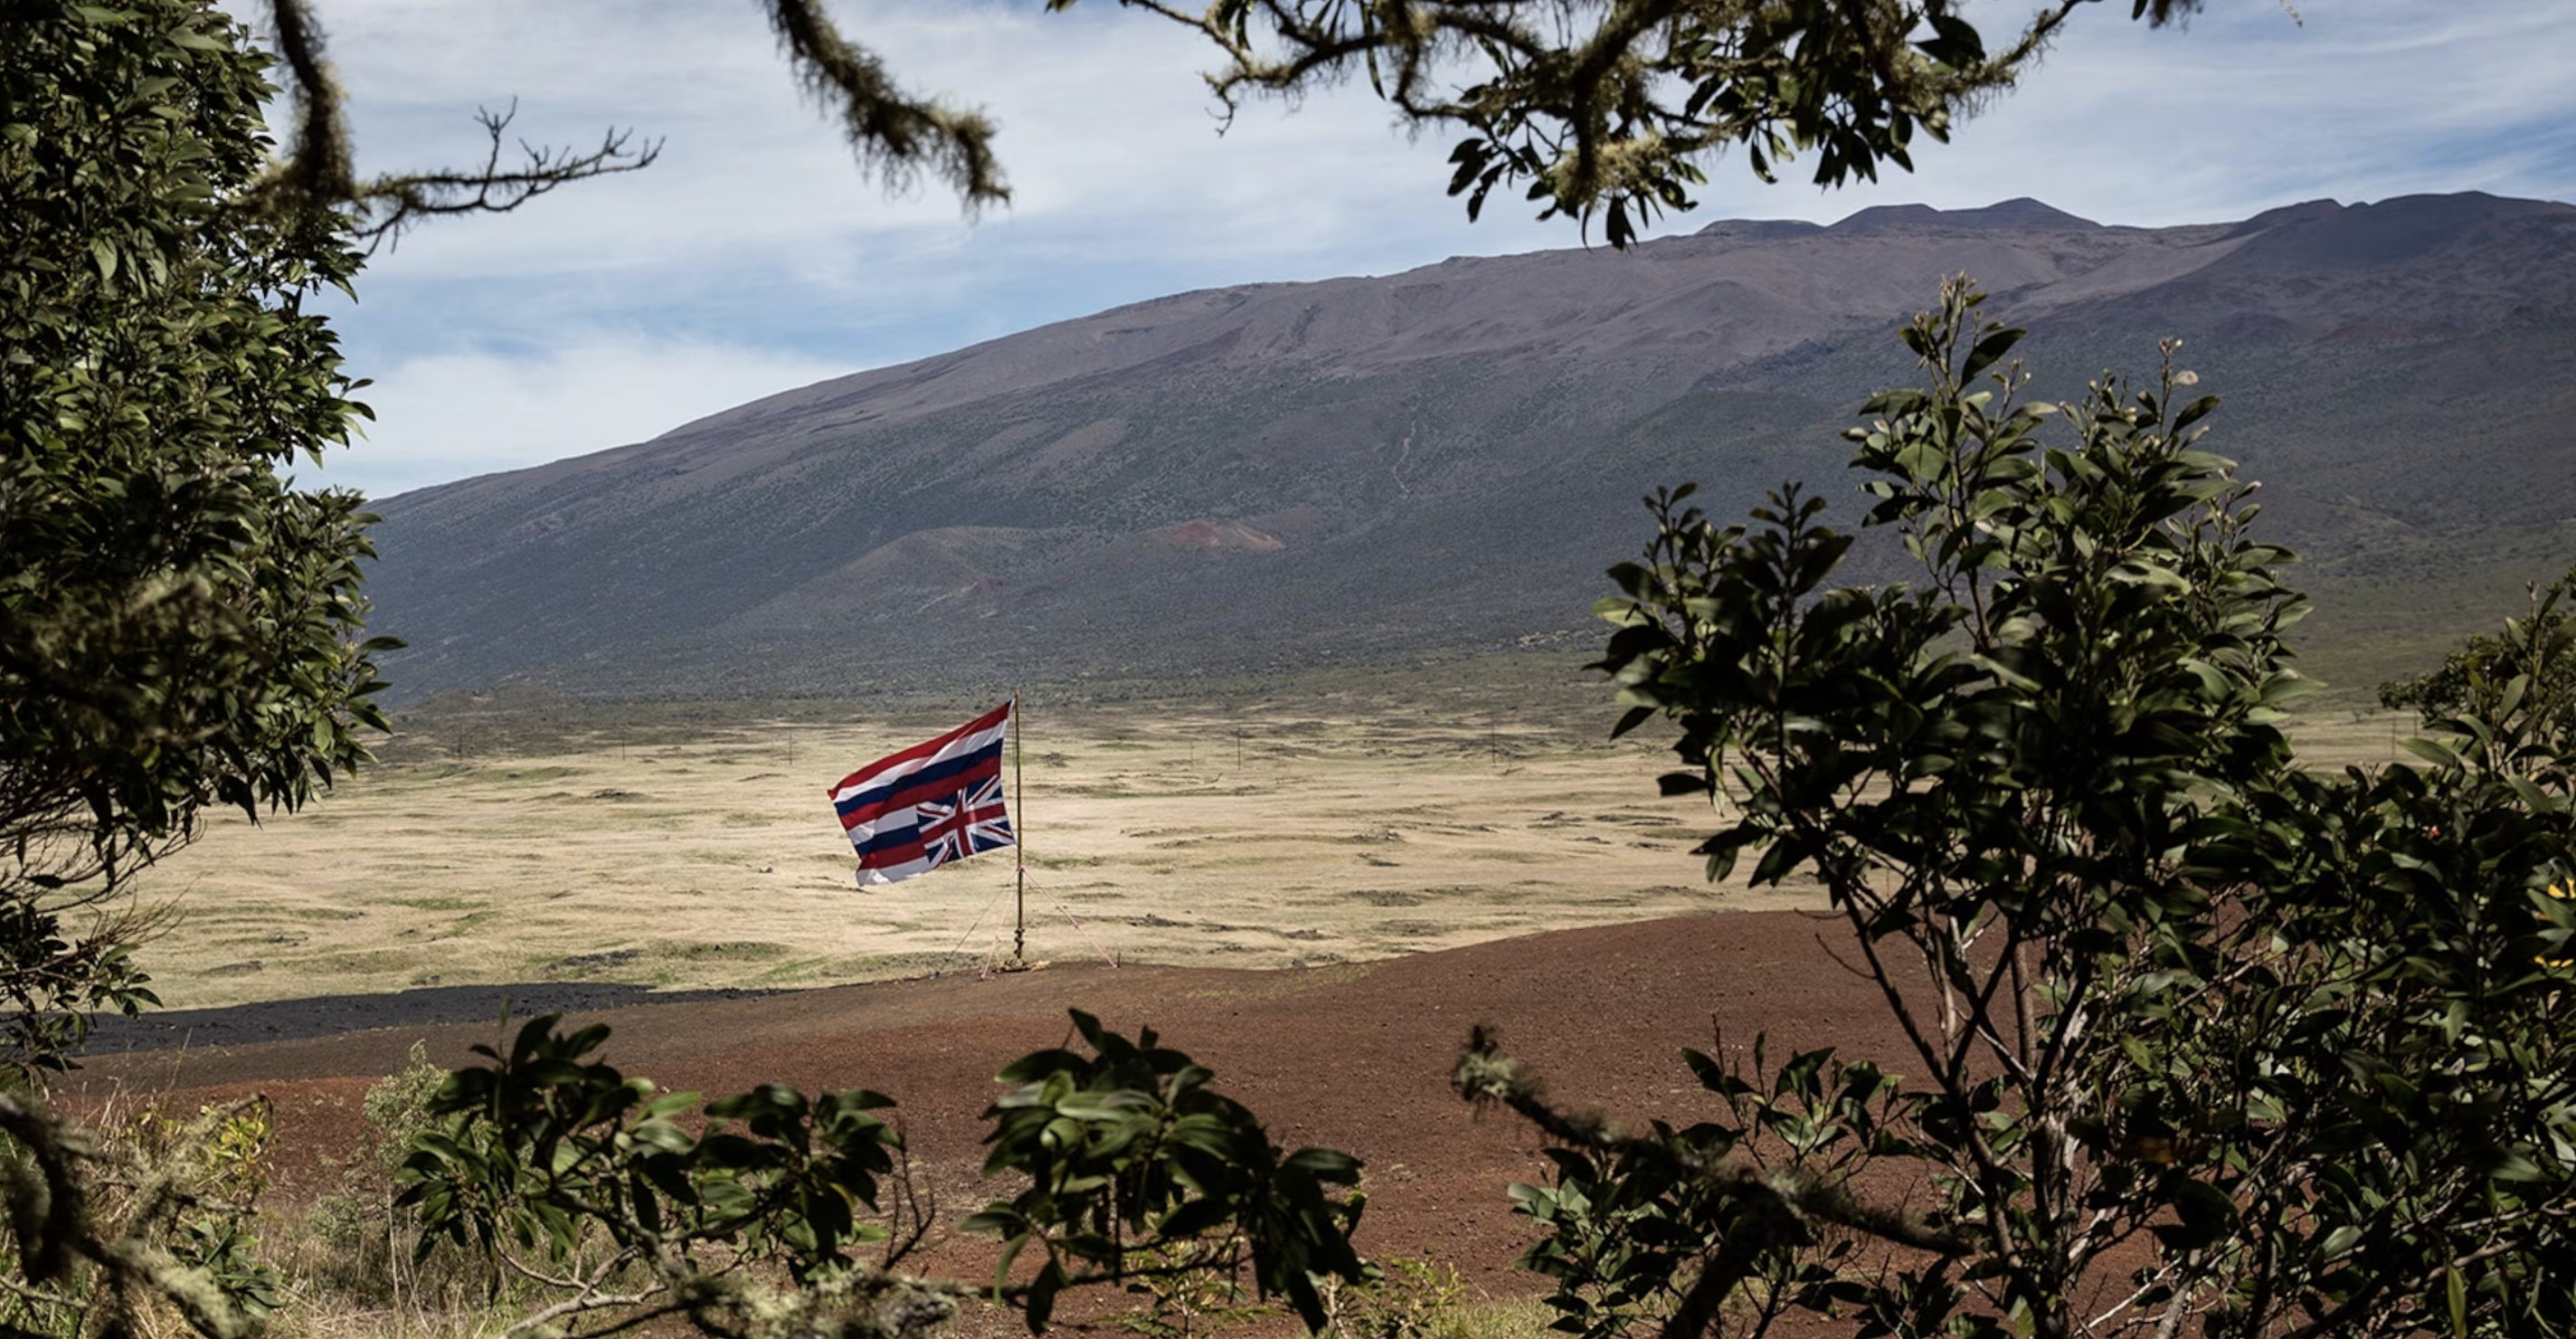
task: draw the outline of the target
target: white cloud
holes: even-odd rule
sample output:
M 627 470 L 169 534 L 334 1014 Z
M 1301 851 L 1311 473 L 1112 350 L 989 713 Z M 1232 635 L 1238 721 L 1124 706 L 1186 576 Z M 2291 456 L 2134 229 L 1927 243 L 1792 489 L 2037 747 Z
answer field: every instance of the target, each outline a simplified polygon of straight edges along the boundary
M 471 474 L 499 471 L 646 440 L 687 422 L 751 400 L 857 369 L 782 352 L 735 346 L 608 335 L 580 339 L 543 352 L 521 355 L 474 351 L 431 354 L 400 363 L 357 394 L 378 416 L 361 443 L 326 460 L 321 480 L 380 497 Z

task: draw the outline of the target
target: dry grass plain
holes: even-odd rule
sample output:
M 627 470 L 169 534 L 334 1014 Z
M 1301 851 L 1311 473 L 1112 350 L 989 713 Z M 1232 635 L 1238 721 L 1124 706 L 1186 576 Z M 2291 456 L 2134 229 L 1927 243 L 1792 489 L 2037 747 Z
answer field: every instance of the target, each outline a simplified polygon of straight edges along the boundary
M 808 986 L 973 969 L 1012 944 L 1012 853 L 998 851 L 894 886 L 862 891 L 824 790 L 844 772 L 941 729 L 934 716 L 908 716 L 899 723 L 766 720 L 685 728 L 572 730 L 536 745 L 454 749 L 438 738 L 412 741 L 298 814 L 216 818 L 200 841 L 139 881 L 144 898 L 172 903 L 179 923 L 147 952 L 166 1004 L 177 1009 L 429 985 L 591 979 L 684 988 Z M 1156 707 L 1055 717 L 1031 707 L 1023 805 L 1030 956 L 1253 967 L 1327 964 L 1446 947 L 1555 927 L 1678 914 L 1752 899 L 1742 890 L 1707 891 L 1689 849 L 1706 809 L 1656 796 L 1651 747 L 1580 742 L 1557 729 L 1277 711 L 1222 714 Z
M 972 715 L 962 704 L 953 717 L 910 711 L 893 720 L 774 719 L 567 726 L 527 735 L 452 721 L 396 737 L 381 761 L 298 814 L 217 817 L 200 840 L 138 881 L 145 899 L 169 906 L 176 923 L 144 952 L 166 1006 L 185 1009 L 420 986 L 565 980 L 635 982 L 662 988 L 801 987 L 974 970 L 1011 948 L 1013 856 L 1001 851 L 886 888 L 860 891 L 824 789 L 842 773 Z M 1669 758 L 1652 742 L 1605 743 L 1603 721 L 1273 704 L 1226 710 L 1159 705 L 1050 710 L 1030 706 L 1023 807 L 1030 956 L 1249 968 L 1335 965 L 1555 929 L 1725 909 L 1814 905 L 1814 889 L 1705 885 L 1690 847 L 1709 823 L 1705 804 L 1658 798 L 1653 779 Z M 2394 745 L 2388 718 L 2337 711 L 2301 720 L 2302 749 L 2321 765 L 2387 762 Z

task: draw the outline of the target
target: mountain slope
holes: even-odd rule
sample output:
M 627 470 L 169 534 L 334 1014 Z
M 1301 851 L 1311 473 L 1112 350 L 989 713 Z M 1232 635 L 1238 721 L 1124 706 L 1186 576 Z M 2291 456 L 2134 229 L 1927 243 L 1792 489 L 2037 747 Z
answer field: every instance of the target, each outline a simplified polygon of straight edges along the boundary
M 1395 276 L 1186 293 L 772 396 L 630 447 L 387 499 L 372 584 L 380 627 L 413 643 L 389 668 L 406 694 L 526 677 L 579 691 L 639 695 L 854 693 L 875 685 L 1253 670 L 1487 646 L 1583 627 L 1603 569 L 1645 539 L 1637 498 L 1656 485 L 1697 477 L 1722 517 L 1789 477 L 1847 497 L 1838 429 L 1867 392 L 1912 374 L 1891 329 L 1951 272 L 1974 273 L 2020 325 L 2047 394 L 2070 395 L 2105 365 L 2147 372 L 2164 335 L 2228 402 L 2213 443 L 2265 482 L 2275 535 L 2319 558 L 2310 583 L 2358 595 L 2344 626 L 2407 600 L 2555 570 L 2576 546 L 2576 455 L 2563 428 L 2576 391 L 2576 206 L 2470 195 L 2291 206 L 2241 222 L 2163 229 L 2103 227 L 2025 199 L 1970 211 L 1868 209 L 1835 225 L 1729 222 L 1620 253 L 1578 250 L 1453 260 Z

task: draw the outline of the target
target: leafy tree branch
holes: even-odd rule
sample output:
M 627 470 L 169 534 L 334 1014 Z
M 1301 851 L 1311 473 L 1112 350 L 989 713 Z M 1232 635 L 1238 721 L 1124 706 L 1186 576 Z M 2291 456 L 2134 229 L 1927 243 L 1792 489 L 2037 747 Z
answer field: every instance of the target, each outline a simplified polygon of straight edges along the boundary
M 1119 0 L 1195 31 L 1213 45 L 1220 63 L 1205 79 L 1229 117 L 1249 97 L 1296 97 L 1359 76 L 1415 130 L 1464 131 L 1452 154 L 1451 195 L 1465 195 L 1473 219 L 1497 186 L 1520 186 L 1546 217 L 1602 218 L 1606 241 L 1622 247 L 1661 212 L 1690 208 L 1705 160 L 1736 146 L 1763 181 L 1800 154 L 1814 154 L 1813 179 L 1821 186 L 1875 178 L 1882 162 L 1909 170 L 1915 132 L 1946 141 L 1954 122 L 2018 80 L 2087 0 L 2054 0 L 1992 40 L 1950 0 L 1615 0 L 1211 0 L 1202 6 L 1168 0 Z M 2199 8 L 2198 0 L 2138 0 L 2131 15 L 2164 26 Z
M 347 285 L 360 263 L 327 217 L 268 219 L 235 208 L 264 168 L 265 58 L 245 49 L 240 26 L 210 6 L 166 0 L 120 9 L 46 1 L 11 17 L 11 57 L 0 71 L 0 477 L 0 985 L 14 1009 L 0 1063 L 23 1080 L 65 1064 L 91 1011 L 154 1003 L 129 954 L 157 918 L 115 910 L 127 876 L 189 841 L 207 807 L 294 810 L 366 757 L 364 734 L 383 727 L 372 657 L 394 643 L 364 638 L 360 567 L 371 555 L 362 500 L 349 490 L 296 488 L 291 469 L 347 439 L 360 406 L 327 322 L 304 309 L 310 294 Z
M 1603 1336 L 1659 1316 L 1672 1334 L 1728 1322 L 1708 1273 L 1751 1297 L 1755 1331 L 1787 1309 L 1857 1312 L 1886 1333 L 2211 1336 L 2543 1333 L 2570 1324 L 2568 1293 L 2543 1282 L 2576 1213 L 2576 1060 L 2568 1047 L 2567 933 L 2576 908 L 2567 711 L 2542 685 L 2566 638 L 2553 591 L 2505 628 L 2462 709 L 2409 746 L 2422 765 L 2330 776 L 2300 768 L 2281 729 L 2282 705 L 2306 690 L 2284 639 L 2305 605 L 2277 576 L 2289 554 L 2254 537 L 2252 490 L 2203 445 L 2216 405 L 2168 342 L 2143 385 L 2105 374 L 2078 404 L 2026 401 L 2017 330 L 1982 316 L 1983 296 L 1961 279 L 1903 330 L 1927 384 L 1874 396 L 1851 437 L 1872 511 L 1922 573 L 1904 586 L 1838 587 L 1829 579 L 1853 541 L 1821 525 L 1821 503 L 1787 487 L 1741 526 L 1716 527 L 1676 488 L 1649 500 L 1658 528 L 1644 561 L 1615 568 L 1606 669 L 1628 708 L 1620 734 L 1662 717 L 1679 728 L 1666 792 L 1708 795 L 1723 823 L 1699 848 L 1714 879 L 1752 851 L 1756 884 L 1812 872 L 1922 1071 L 1914 1086 L 1824 1051 L 1795 1058 L 1767 1088 L 1702 1055 L 1690 1062 L 1731 1118 L 1643 1141 L 1608 1135 L 1543 1104 L 1496 1070 L 1465 1090 L 1500 1099 L 1567 1145 L 1554 1187 L 1520 1192 L 1553 1236 L 1529 1260 L 1557 1277 L 1568 1326 Z M 1945 1247 L 1926 1262 L 1887 1255 L 1874 1281 L 1850 1277 L 1848 1240 L 1782 1226 L 1752 1208 L 1761 1160 L 1778 1157 L 1839 1192 L 1874 1164 L 1932 1192 Z M 1925 1246 L 1862 1215 L 1818 1198 L 1799 1213 L 1897 1245 Z M 2142 1249 L 2149 1262 L 2116 1289 L 2101 1271 Z
M 979 1295 L 1021 1308 L 1032 1332 L 1046 1328 L 1064 1291 L 1186 1273 L 1248 1271 L 1263 1294 L 1285 1296 L 1314 1330 L 1326 1324 L 1318 1277 L 1360 1281 L 1367 1271 L 1347 1242 L 1360 1204 L 1330 1190 L 1357 1184 L 1358 1160 L 1325 1148 L 1282 1154 L 1248 1110 L 1209 1091 L 1212 1074 L 1145 1032 L 1131 1042 L 1075 1011 L 1074 1032 L 1092 1054 L 1058 1048 L 1029 1055 L 1002 1072 L 1006 1090 L 989 1110 L 987 1174 L 1026 1177 L 1027 1189 L 964 1220 L 964 1228 L 1001 1238 L 1001 1261 L 988 1288 L 899 1272 L 927 1220 L 903 1170 L 901 1133 L 878 1116 L 893 1100 L 867 1090 L 811 1096 L 773 1084 L 702 1106 L 707 1128 L 692 1134 L 683 1121 L 702 1107 L 698 1094 L 665 1094 L 590 1057 L 608 1029 L 559 1032 L 551 1015 L 521 1026 L 507 1053 L 478 1047 L 488 1064 L 455 1072 L 431 1106 L 443 1122 L 416 1140 L 402 1194 L 431 1235 L 479 1251 L 557 1296 L 513 1325 L 511 1333 L 539 1333 L 580 1316 L 603 1315 L 610 1334 L 676 1316 L 705 1334 L 741 1339 L 814 1333 L 909 1336 L 946 1322 L 959 1302 Z M 1033 1274 L 1012 1268 L 1034 1246 L 1039 1262 Z

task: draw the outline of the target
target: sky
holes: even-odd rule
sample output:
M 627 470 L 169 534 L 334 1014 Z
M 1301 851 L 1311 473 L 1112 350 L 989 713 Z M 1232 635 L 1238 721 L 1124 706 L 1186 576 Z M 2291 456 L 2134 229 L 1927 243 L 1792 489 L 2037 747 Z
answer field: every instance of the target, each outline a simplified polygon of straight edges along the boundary
M 613 126 L 663 144 L 650 170 L 573 185 L 508 215 L 434 221 L 377 255 L 332 316 L 377 420 L 318 477 L 377 496 L 630 444 L 757 397 L 1176 292 L 1231 284 L 1389 274 L 1459 256 L 1583 246 L 1581 231 L 1499 191 L 1476 224 L 1445 193 L 1453 132 L 1410 136 L 1362 85 L 1248 108 L 1222 131 L 1200 75 L 1209 53 L 1182 29 L 1102 0 L 1050 15 L 1040 0 L 832 0 L 831 11 L 907 88 L 983 109 L 995 119 L 1013 203 L 971 217 L 939 186 L 892 194 L 858 170 L 837 131 L 799 92 L 753 0 L 314 0 L 345 88 L 361 173 L 460 165 L 482 154 L 477 108 L 517 106 L 515 136 L 584 148 Z M 1917 172 L 1827 191 L 1794 164 L 1766 186 L 1735 156 L 1710 163 L 1698 209 L 1665 218 L 1649 235 L 1689 232 L 1728 217 L 1831 221 L 1873 204 L 1968 208 L 2026 195 L 2099 222 L 2150 226 L 2238 219 L 2281 204 L 2459 191 L 2576 201 L 2576 50 L 2564 14 L 2526 0 L 2295 0 L 2215 0 L 2184 29 L 2149 30 L 2113 0 L 2080 12 L 2046 61 L 1942 144 L 1917 141 Z M 1983 0 L 1982 15 L 2016 17 L 2032 0 Z

